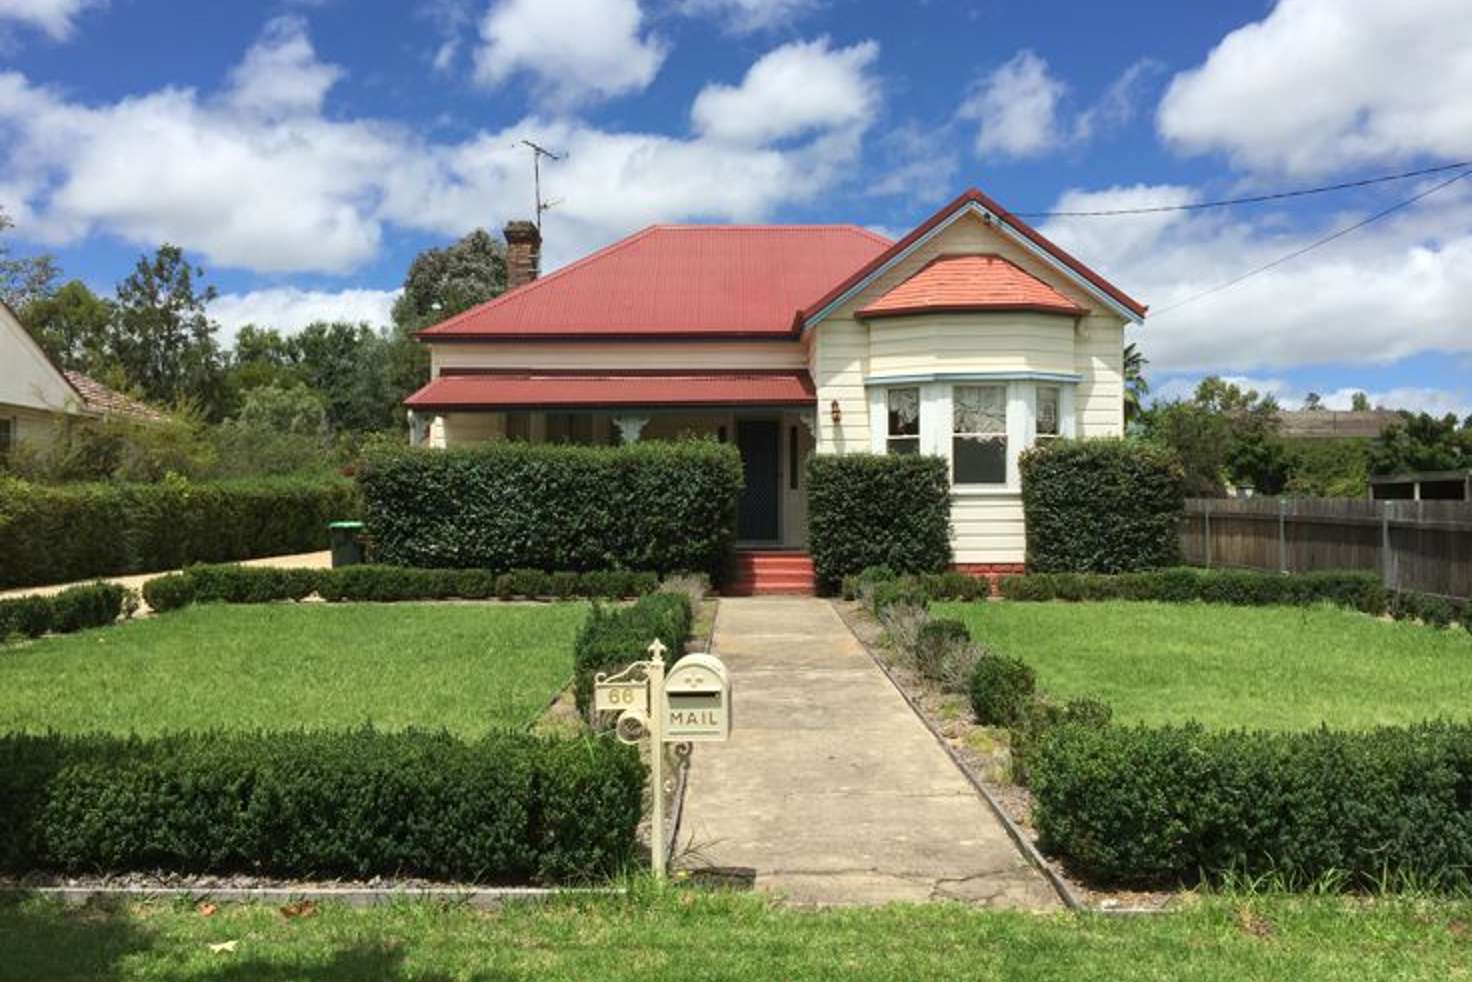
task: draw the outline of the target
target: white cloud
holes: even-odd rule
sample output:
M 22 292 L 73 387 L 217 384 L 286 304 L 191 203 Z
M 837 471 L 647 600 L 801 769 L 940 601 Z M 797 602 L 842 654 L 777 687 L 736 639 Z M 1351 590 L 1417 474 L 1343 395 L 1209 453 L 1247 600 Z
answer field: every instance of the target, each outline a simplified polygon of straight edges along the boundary
M 809 42 L 795 42 L 774 49 L 752 64 L 739 85 L 710 84 L 695 99 L 690 113 L 697 132 L 716 140 L 758 145 L 865 122 L 871 117 L 879 100 L 878 85 L 869 72 L 880 50 L 876 41 L 865 41 L 847 48 L 833 49 L 826 37 Z
M 77 102 L 13 73 L 0 73 L 0 181 L 10 213 L 26 222 L 28 235 L 57 246 L 106 233 L 146 248 L 167 240 L 203 254 L 210 264 L 268 272 L 350 272 L 375 256 L 387 228 L 455 237 L 478 225 L 495 229 L 509 218 L 531 217 L 531 174 L 517 140 L 532 133 L 570 156 L 543 166 L 544 191 L 564 201 L 546 216 L 544 261 L 553 268 L 652 221 L 763 221 L 784 204 L 809 201 L 851 174 L 870 114 L 848 112 L 831 121 L 811 121 L 799 114 L 745 143 L 593 127 L 567 115 L 534 116 L 457 141 L 440 141 L 373 118 L 328 117 L 323 104 L 337 70 L 316 60 L 300 21 L 273 24 L 217 95 L 172 87 L 95 106 Z M 256 84 L 249 65 L 274 65 L 302 80 L 296 95 Z M 862 54 L 863 45 L 828 54 L 852 60 Z
M 1164 69 L 1164 64 L 1152 58 L 1142 58 L 1129 66 L 1109 86 L 1094 105 L 1080 113 L 1074 121 L 1072 133 L 1074 141 L 1085 141 L 1091 138 L 1102 128 L 1123 126 L 1134 118 L 1145 85 Z
M 564 108 L 643 90 L 655 77 L 668 51 L 663 41 L 643 30 L 643 16 L 637 0 L 497 0 L 482 19 L 480 30 L 482 45 L 475 54 L 475 78 L 484 85 L 497 86 L 520 72 L 531 75 L 538 97 L 552 108 Z
M 299 113 L 319 114 L 327 92 L 346 74 L 340 67 L 319 61 L 306 30 L 305 21 L 295 17 L 281 17 L 268 22 L 260 39 L 247 51 L 243 61 L 230 72 L 231 90 L 228 97 L 230 104 L 239 110 L 268 116 Z
M 1169 311 L 1169 307 L 1310 243 L 1328 230 L 1351 223 L 1359 214 L 1333 215 L 1310 227 L 1290 226 L 1276 213 L 1170 213 L 1112 218 L 1052 219 L 1042 231 L 1158 312 L 1137 336 L 1157 372 L 1239 372 L 1317 363 L 1385 364 L 1424 351 L 1472 352 L 1472 315 L 1465 304 L 1472 284 L 1472 191 L 1457 185 L 1390 218 L 1226 290 Z M 1140 186 L 1092 192 L 1069 191 L 1059 199 L 1054 210 L 1102 209 L 1195 201 L 1195 190 L 1178 186 Z
M 1380 0 L 1282 0 L 1265 18 L 1228 34 L 1199 67 L 1176 75 L 1159 107 L 1157 122 L 1162 137 L 1185 153 L 1226 152 L 1237 165 L 1251 170 L 1313 175 L 1364 164 L 1408 160 L 1421 156 L 1472 157 L 1472 5 L 1463 0 L 1417 0 L 1405 3 Z
M 18 22 L 39 30 L 54 40 L 66 40 L 74 33 L 76 20 L 86 8 L 102 5 L 107 0 L 0 0 L 0 21 Z
M 821 6 L 819 0 L 680 0 L 680 10 L 690 16 L 714 15 L 720 18 L 729 31 L 741 34 L 787 26 Z
M 392 307 L 400 292 L 365 289 L 348 289 L 340 291 L 304 290 L 292 287 L 276 287 L 241 293 L 222 294 L 209 307 L 209 315 L 221 325 L 224 343 L 230 343 L 240 328 L 246 325 L 275 328 L 289 335 L 314 322 L 331 321 L 365 322 L 376 327 L 390 324 Z
M 1434 387 L 1394 386 L 1383 389 L 1346 387 L 1318 393 L 1325 409 L 1345 411 L 1351 409 L 1354 396 L 1364 391 L 1372 407 L 1428 413 L 1437 416 L 1452 413 L 1462 418 L 1472 411 L 1472 395 Z M 1253 389 L 1264 395 L 1271 395 L 1283 410 L 1300 410 L 1310 390 L 1302 385 L 1282 378 L 1223 375 L 1223 379 L 1244 389 Z M 1156 402 L 1190 398 L 1201 380 L 1200 376 L 1171 378 L 1152 392 L 1152 401 Z
M 1065 84 L 1050 73 L 1047 62 L 1030 50 L 1021 50 L 1011 59 L 994 70 L 976 86 L 959 111 L 961 118 L 979 120 L 980 126 L 975 145 L 977 154 L 983 157 L 994 154 L 1015 157 L 1034 157 L 1054 149 L 1064 140 L 1057 118 L 1059 103 L 1066 90 Z

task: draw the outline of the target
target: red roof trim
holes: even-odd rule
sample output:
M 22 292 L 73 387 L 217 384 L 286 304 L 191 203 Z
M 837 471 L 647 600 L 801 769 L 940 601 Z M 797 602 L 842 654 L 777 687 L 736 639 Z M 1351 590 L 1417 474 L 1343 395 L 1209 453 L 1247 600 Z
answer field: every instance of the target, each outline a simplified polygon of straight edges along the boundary
M 791 343 L 795 338 L 792 330 L 784 330 L 780 332 L 735 332 L 646 333 L 612 332 L 606 333 L 592 332 L 555 334 L 535 333 L 512 333 L 497 332 L 477 333 L 459 332 L 444 335 L 434 334 L 424 339 L 435 344 L 467 342 L 474 343 L 517 342 L 559 343 L 566 342 L 644 342 L 680 341 L 693 342 L 705 341 L 778 342 Z M 415 337 L 426 333 L 420 330 Z
M 995 215 L 1005 224 L 1034 243 L 1058 261 L 1140 318 L 1144 317 L 1148 308 L 1123 292 L 979 190 L 972 187 L 944 206 L 883 253 L 862 267 L 818 300 L 796 314 L 795 329 L 799 330 L 821 310 L 896 257 L 904 253 L 927 234 L 966 205 L 975 204 Z
M 1033 303 L 991 302 L 953 303 L 919 304 L 909 306 L 858 312 L 856 316 L 869 320 L 931 313 L 1015 312 L 1028 312 L 1073 317 L 1083 316 L 1088 311 L 1077 307 L 1066 308 L 1056 305 Z
M 630 371 L 587 372 L 524 370 L 518 373 L 494 371 L 439 376 L 404 401 L 407 407 L 448 411 L 463 410 L 584 409 L 745 406 L 785 407 L 814 405 L 817 393 L 808 372 L 800 370 L 768 370 L 704 372 Z

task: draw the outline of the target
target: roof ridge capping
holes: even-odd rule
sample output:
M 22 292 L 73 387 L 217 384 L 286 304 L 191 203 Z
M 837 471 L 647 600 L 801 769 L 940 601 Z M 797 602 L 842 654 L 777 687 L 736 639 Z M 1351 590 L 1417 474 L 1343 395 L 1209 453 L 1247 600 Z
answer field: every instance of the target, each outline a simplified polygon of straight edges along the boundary
M 819 323 L 839 303 L 849 298 L 965 211 L 979 211 L 988 223 L 998 223 L 1031 250 L 1129 319 L 1142 324 L 1149 307 L 1134 299 L 978 189 L 973 186 L 950 201 L 884 252 L 867 263 L 812 304 L 796 313 L 793 328 L 800 331 Z

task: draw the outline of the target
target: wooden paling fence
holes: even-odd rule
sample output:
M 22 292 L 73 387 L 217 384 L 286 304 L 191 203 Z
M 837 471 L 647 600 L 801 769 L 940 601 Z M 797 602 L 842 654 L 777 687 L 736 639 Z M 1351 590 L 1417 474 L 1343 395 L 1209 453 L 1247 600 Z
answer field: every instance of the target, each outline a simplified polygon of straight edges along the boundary
M 1181 535 L 1184 559 L 1194 565 L 1292 572 L 1335 570 L 1375 570 L 1388 588 L 1421 592 L 1459 599 L 1472 598 L 1472 502 L 1410 500 L 1248 498 L 1244 499 L 1188 499 Z

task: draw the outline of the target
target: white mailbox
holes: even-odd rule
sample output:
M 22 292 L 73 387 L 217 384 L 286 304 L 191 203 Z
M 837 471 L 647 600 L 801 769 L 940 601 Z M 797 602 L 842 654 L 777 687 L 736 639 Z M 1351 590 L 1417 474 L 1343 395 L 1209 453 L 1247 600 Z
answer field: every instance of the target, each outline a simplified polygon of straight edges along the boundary
M 667 672 L 664 688 L 664 738 L 670 742 L 707 742 L 724 741 L 729 738 L 731 723 L 731 687 L 725 667 L 717 657 L 704 653 L 694 653 L 681 658 Z

